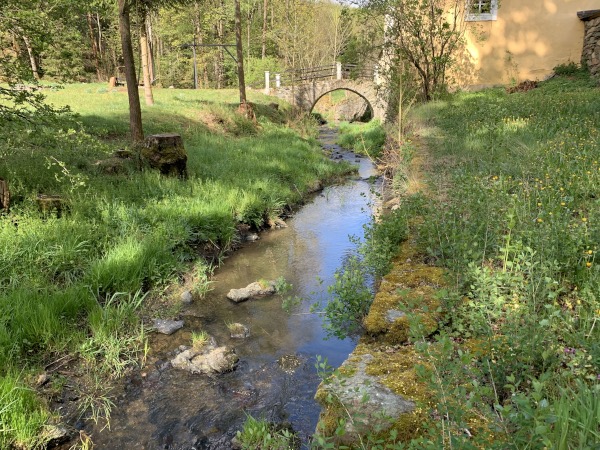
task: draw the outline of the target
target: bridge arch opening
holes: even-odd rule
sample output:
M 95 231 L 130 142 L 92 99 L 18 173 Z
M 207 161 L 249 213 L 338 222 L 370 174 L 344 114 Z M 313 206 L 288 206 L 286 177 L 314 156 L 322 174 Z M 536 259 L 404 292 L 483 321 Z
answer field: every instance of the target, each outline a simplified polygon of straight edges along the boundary
M 375 115 L 373 107 L 368 99 L 361 93 L 349 88 L 339 87 L 323 93 L 316 98 L 310 109 L 310 113 L 314 114 L 328 122 L 334 121 L 361 122 L 368 122 L 373 119 Z

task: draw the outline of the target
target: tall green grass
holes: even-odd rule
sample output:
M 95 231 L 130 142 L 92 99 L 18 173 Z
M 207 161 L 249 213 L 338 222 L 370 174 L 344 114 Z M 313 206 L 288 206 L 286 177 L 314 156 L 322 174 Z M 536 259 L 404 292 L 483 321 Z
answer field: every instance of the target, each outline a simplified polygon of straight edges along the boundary
M 437 374 L 433 389 L 440 406 L 440 419 L 430 437 L 441 445 L 450 438 L 455 446 L 481 445 L 490 448 L 585 448 L 598 441 L 598 408 L 593 399 L 600 380 L 600 269 L 598 257 L 600 234 L 600 94 L 595 81 L 580 73 L 570 78 L 561 77 L 542 83 L 540 89 L 510 95 L 499 89 L 453 95 L 448 101 L 428 104 L 413 111 L 422 123 L 431 124 L 419 131 L 428 141 L 432 156 L 429 169 L 432 191 L 439 194 L 419 201 L 417 233 L 420 245 L 430 260 L 452 269 L 456 276 L 455 290 L 446 300 L 449 324 L 437 338 L 436 351 L 427 350 Z
M 26 375 L 64 353 L 80 353 L 93 377 L 124 373 L 143 352 L 145 336 L 137 311 L 144 306 L 145 293 L 177 281 L 180 274 L 191 266 L 208 268 L 210 261 L 198 265 L 197 260 L 210 253 L 220 256 L 236 242 L 236 227 L 241 221 L 261 229 L 267 220 L 283 213 L 288 205 L 299 202 L 321 182 L 339 179 L 350 167 L 331 163 L 314 141 L 315 125 L 284 107 L 276 109 L 268 105 L 273 99 L 252 92 L 257 121 L 251 121 L 236 112 L 236 91 L 155 90 L 156 106 L 143 109 L 145 133 L 181 132 L 188 155 L 188 180 L 166 178 L 151 170 L 139 171 L 136 161 L 123 161 L 115 172 L 107 175 L 101 161 L 111 160 L 114 151 L 128 146 L 128 110 L 126 92 L 119 90 L 109 91 L 102 85 L 69 85 L 62 90 L 48 93 L 48 103 L 71 106 L 73 115 L 38 123 L 7 123 L 0 131 L 0 177 L 9 181 L 12 198 L 10 214 L 0 215 L 0 377 L 6 377 L 7 383 L 20 384 L 13 374 L 16 367 Z M 28 389 L 7 389 L 12 399 L 22 396 L 21 400 L 3 402 L 8 417 L 20 417 L 23 402 L 44 410 L 36 396 Z M 3 443 L 35 439 L 45 416 L 22 426 L 31 432 L 28 439 L 15 426 L 4 425 Z M 39 212 L 36 200 L 38 194 L 58 195 L 64 200 L 60 211 Z
M 377 159 L 382 153 L 386 137 L 386 133 L 381 123 L 377 120 L 371 120 L 370 122 L 364 123 L 350 123 L 344 122 L 340 123 L 338 143 L 343 147 L 351 149 L 357 153 L 367 156 L 373 159 Z
M 0 375 L 0 448 L 4 449 L 15 448 L 43 448 L 44 441 L 43 428 L 50 418 L 48 413 L 39 401 L 34 391 L 25 385 L 16 373 L 12 372 Z

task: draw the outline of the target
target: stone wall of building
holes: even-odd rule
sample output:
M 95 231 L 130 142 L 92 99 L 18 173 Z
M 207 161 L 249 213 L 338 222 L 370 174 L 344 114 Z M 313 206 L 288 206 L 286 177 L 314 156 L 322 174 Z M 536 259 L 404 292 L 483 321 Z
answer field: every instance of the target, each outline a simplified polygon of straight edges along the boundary
M 591 20 L 585 21 L 585 33 L 583 50 L 582 55 L 582 63 L 587 65 L 592 75 L 600 76 L 600 16 Z

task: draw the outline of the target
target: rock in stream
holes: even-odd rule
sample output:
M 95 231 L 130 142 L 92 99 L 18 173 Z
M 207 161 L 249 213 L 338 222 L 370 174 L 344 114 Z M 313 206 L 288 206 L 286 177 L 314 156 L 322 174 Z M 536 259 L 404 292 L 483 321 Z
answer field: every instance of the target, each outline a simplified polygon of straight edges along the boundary
M 236 289 L 232 289 L 227 293 L 227 298 L 237 303 L 247 300 L 253 297 L 267 295 L 271 295 L 276 292 L 275 281 L 270 281 L 263 283 L 259 282 L 255 282 L 250 284 L 244 288 Z
M 190 347 L 184 350 L 171 360 L 171 364 L 173 367 L 188 371 L 194 374 L 218 374 L 228 372 L 234 370 L 239 360 L 233 348 L 226 346 L 217 346 L 214 341 L 203 345 Z

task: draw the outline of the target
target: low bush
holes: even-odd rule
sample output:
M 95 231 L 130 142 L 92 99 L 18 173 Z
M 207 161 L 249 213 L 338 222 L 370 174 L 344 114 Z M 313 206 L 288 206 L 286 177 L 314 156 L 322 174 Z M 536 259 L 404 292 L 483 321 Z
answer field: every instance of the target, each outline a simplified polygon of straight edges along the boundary
M 328 287 L 329 299 L 326 304 L 322 305 L 325 316 L 325 329 L 328 335 L 342 339 L 348 336 L 355 336 L 363 330 L 363 319 L 368 313 L 374 297 L 374 291 L 377 280 L 389 271 L 392 259 L 399 251 L 400 243 L 407 238 L 408 226 L 408 216 L 406 210 L 396 210 L 379 220 L 374 219 L 364 227 L 364 239 L 352 238 L 358 245 L 357 253 L 348 257 L 334 275 L 334 283 Z

